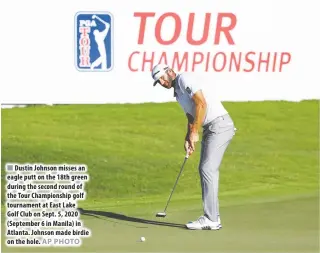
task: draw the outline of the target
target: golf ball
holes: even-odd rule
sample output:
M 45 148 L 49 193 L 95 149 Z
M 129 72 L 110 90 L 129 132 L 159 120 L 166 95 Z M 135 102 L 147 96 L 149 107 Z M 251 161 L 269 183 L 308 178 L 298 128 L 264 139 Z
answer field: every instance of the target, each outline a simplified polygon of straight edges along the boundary
M 140 239 L 142 243 L 143 242 L 145 241 L 145 237 L 141 237 Z

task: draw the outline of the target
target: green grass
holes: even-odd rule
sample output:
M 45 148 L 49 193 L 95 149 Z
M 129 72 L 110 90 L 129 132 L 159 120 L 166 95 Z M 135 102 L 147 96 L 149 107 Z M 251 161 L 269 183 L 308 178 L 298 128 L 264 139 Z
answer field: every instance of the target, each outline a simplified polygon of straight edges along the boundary
M 86 186 L 87 199 L 79 204 L 85 209 L 111 211 L 148 219 L 154 219 L 152 215 L 163 208 L 184 158 L 183 141 L 186 128 L 186 119 L 177 103 L 159 104 L 118 105 L 64 105 L 49 107 L 35 107 L 7 109 L 2 109 L 2 147 L 1 164 L 2 168 L 1 187 L 2 205 L 5 197 L 5 174 L 3 169 L 6 162 L 33 163 L 75 163 L 88 164 L 90 179 Z M 219 252 L 259 251 L 306 252 L 317 251 L 318 242 L 315 238 L 318 227 L 319 151 L 319 110 L 318 101 L 305 101 L 298 103 L 280 101 L 282 102 L 263 102 L 223 103 L 231 115 L 238 130 L 226 153 L 220 169 L 220 197 L 222 213 L 226 227 L 214 235 Z M 96 234 L 81 249 L 85 251 L 211 251 L 204 242 L 208 236 L 208 232 L 203 238 L 198 233 L 161 226 L 143 224 L 149 228 L 145 230 L 129 226 L 132 222 L 114 218 L 109 218 L 103 222 L 86 214 L 83 218 Z M 198 143 L 196 152 L 188 161 L 169 208 L 173 215 L 165 219 L 182 224 L 201 215 L 200 186 L 197 166 L 199 161 L 200 146 Z M 128 238 L 135 238 L 140 234 L 142 230 L 148 241 L 144 244 L 138 244 L 131 239 L 122 246 L 121 236 L 116 238 L 116 234 L 127 233 Z M 187 249 L 179 244 L 188 240 Z M 252 237 L 255 242 L 251 244 L 247 240 Z M 104 235 L 110 236 L 111 240 L 103 239 Z M 149 240 L 147 233 L 156 240 Z M 240 222 L 251 222 L 248 226 Z M 230 240 L 235 240 L 232 247 Z
M 83 215 L 84 224 L 92 230 L 92 237 L 83 240 L 82 252 L 253 252 L 291 252 L 299 252 L 303 253 L 318 252 L 318 225 L 315 221 L 318 209 L 316 197 L 306 197 L 281 201 L 275 199 L 271 202 L 242 205 L 223 206 L 221 210 L 223 214 L 223 228 L 219 231 L 189 231 L 177 226 L 199 215 L 199 203 L 191 201 L 172 202 L 166 219 L 154 218 L 154 212 L 160 210 L 164 205 L 146 205 L 139 207 L 131 205 L 120 207 L 98 209 L 93 207 L 86 209 L 86 212 L 97 216 Z M 22 252 L 79 252 L 79 248 L 27 248 Z M 145 243 L 137 242 L 142 235 L 147 239 Z M 7 252 L 17 252 L 17 248 L 9 248 Z

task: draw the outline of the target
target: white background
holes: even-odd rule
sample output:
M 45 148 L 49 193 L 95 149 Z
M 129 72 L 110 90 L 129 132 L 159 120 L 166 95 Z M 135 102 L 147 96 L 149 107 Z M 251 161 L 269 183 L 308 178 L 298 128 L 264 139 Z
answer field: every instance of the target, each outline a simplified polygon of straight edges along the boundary
M 127 65 L 129 54 L 135 50 L 152 51 L 193 51 L 198 50 L 207 51 L 211 44 L 196 48 L 190 46 L 182 39 L 172 46 L 165 48 L 155 41 L 153 28 L 156 19 L 147 23 L 145 45 L 137 45 L 139 19 L 132 16 L 136 12 L 156 12 L 156 18 L 165 12 L 177 12 L 182 18 L 182 28 L 185 32 L 187 26 L 187 17 L 190 12 L 195 12 L 200 26 L 206 12 L 211 12 L 214 18 L 218 12 L 233 12 L 237 17 L 237 24 L 232 33 L 237 51 L 279 52 L 287 51 L 292 53 L 291 63 L 284 67 L 285 71 L 280 73 L 204 73 L 204 77 L 219 89 L 222 100 L 227 101 L 262 100 L 287 100 L 320 99 L 319 83 L 319 26 L 320 22 L 315 0 L 295 1 L 277 0 L 232 0 L 226 1 L 198 0 L 194 2 L 165 0 L 159 1 L 142 0 L 138 1 L 82 0 L 73 1 L 51 0 L 42 1 L 30 0 L 1 1 L 0 11 L 1 32 L 0 41 L 0 80 L 1 86 L 0 99 L 2 103 L 113 103 L 164 102 L 173 100 L 172 92 L 159 87 L 152 88 L 152 80 L 149 72 L 130 72 Z M 74 15 L 80 11 L 107 11 L 112 13 L 114 18 L 114 67 L 111 72 L 99 73 L 86 73 L 77 71 L 74 64 Z M 215 49 L 231 51 L 230 47 L 225 43 Z M 163 33 L 172 31 L 168 25 Z M 214 41 L 210 35 L 210 42 Z

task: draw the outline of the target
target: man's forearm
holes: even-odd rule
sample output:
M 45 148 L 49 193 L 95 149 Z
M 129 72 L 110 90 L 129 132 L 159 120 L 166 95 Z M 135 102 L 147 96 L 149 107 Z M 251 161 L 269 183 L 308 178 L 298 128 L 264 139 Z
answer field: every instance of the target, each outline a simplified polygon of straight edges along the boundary
M 190 131 L 199 132 L 200 129 L 202 125 L 206 111 L 206 103 L 199 103 L 197 104 L 196 105 L 195 118 Z
M 187 140 L 189 137 L 190 131 L 191 131 L 194 120 L 194 118 L 189 114 L 187 114 L 187 120 L 188 118 L 187 127 L 187 133 L 185 139 Z

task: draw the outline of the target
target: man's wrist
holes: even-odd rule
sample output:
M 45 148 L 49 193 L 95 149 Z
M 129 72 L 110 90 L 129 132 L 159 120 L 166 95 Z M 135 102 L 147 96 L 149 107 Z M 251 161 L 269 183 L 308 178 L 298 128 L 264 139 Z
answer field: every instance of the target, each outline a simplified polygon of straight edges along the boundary
M 190 132 L 193 133 L 198 133 L 198 131 L 197 127 L 193 125 L 190 129 Z

